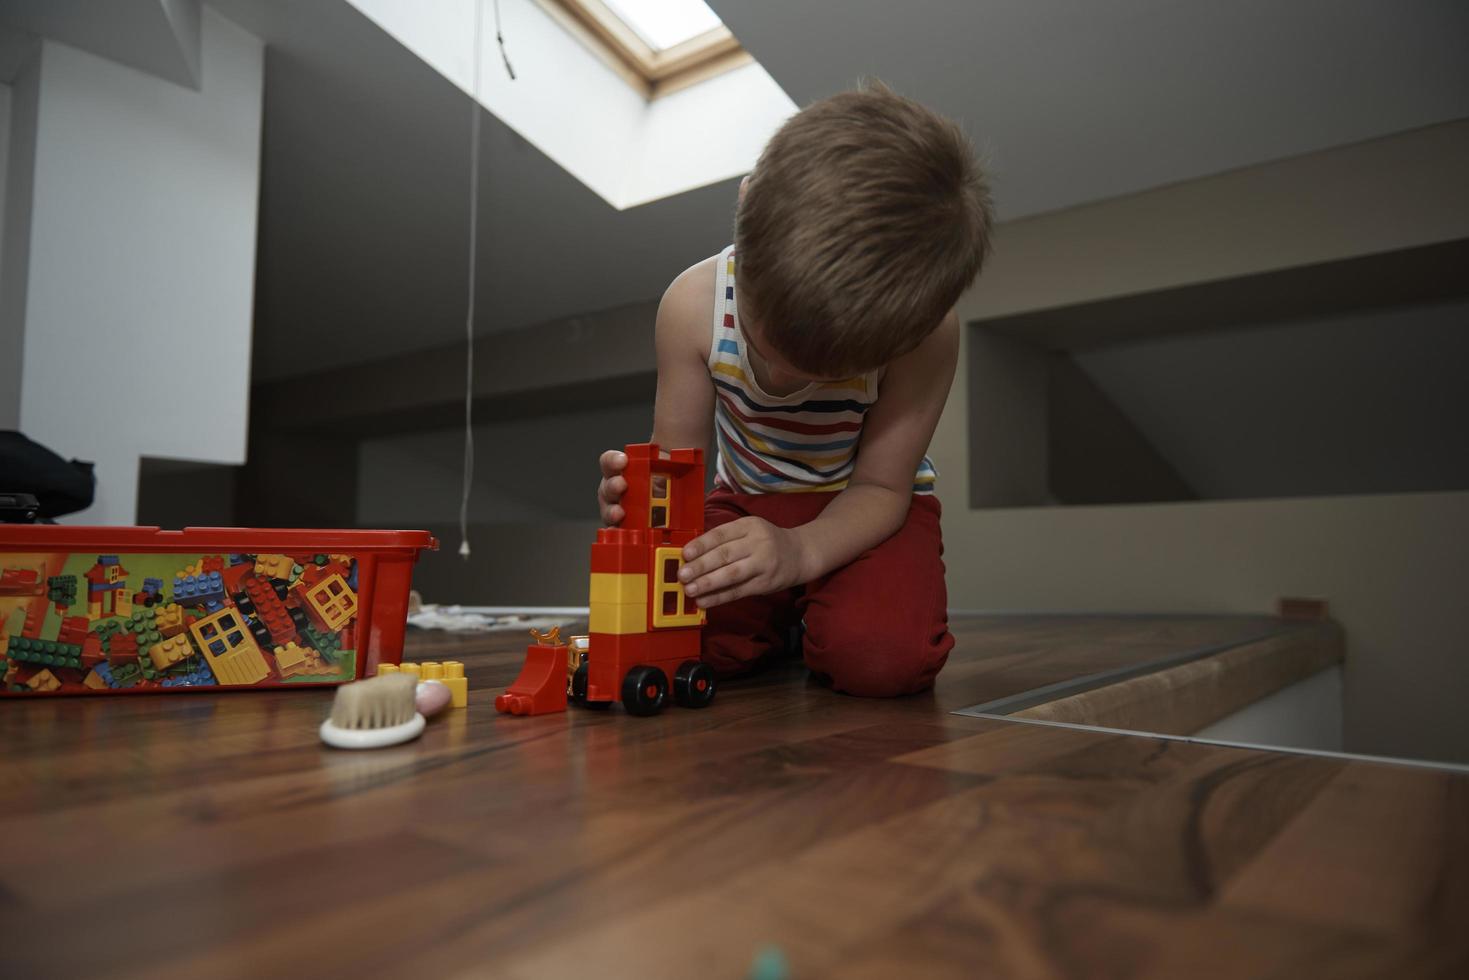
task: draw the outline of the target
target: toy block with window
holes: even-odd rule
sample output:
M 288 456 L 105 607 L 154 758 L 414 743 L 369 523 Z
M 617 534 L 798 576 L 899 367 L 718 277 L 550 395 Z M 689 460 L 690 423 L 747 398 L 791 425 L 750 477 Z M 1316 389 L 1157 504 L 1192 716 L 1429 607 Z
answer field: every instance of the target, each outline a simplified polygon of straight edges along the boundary
M 553 637 L 542 638 L 529 647 L 523 673 L 495 703 L 500 710 L 520 715 L 564 709 L 568 694 L 573 702 L 594 706 L 620 701 L 629 713 L 647 716 L 659 712 L 670 694 L 685 707 L 706 707 L 715 695 L 713 670 L 700 662 L 700 631 L 706 617 L 685 594 L 677 576 L 683 564 L 682 548 L 703 533 L 704 462 L 702 449 L 661 450 L 656 444 L 627 445 L 626 490 L 621 502 L 625 515 L 619 527 L 600 529 L 591 550 L 589 637 L 572 639 L 570 650 Z

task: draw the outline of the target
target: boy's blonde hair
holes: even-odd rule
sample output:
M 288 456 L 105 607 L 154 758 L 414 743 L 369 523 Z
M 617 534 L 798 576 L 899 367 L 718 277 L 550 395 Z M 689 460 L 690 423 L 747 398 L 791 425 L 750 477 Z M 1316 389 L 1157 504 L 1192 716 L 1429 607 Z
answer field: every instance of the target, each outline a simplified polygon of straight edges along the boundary
M 988 186 L 969 142 L 956 124 L 876 83 L 819 101 L 788 119 L 763 150 L 736 214 L 737 277 L 744 315 L 757 319 L 767 340 L 795 369 L 830 378 L 874 369 L 913 349 L 937 326 L 976 277 L 988 253 L 992 213 Z

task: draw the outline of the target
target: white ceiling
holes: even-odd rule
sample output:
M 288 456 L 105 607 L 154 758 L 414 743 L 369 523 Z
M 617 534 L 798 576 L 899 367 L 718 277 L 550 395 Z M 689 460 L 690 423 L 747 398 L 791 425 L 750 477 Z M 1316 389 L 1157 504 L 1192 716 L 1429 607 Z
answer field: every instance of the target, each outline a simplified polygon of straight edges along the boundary
M 799 105 L 871 74 L 961 120 L 994 162 L 1000 214 L 1011 219 L 1469 115 L 1469 5 L 1459 0 L 1114 0 L 883 0 L 803 0 L 799 3 L 712 0 L 712 6 Z M 222 12 L 267 40 L 265 136 L 255 366 L 258 378 L 274 378 L 453 342 L 463 335 L 469 99 L 343 1 L 211 0 Z M 730 236 L 734 180 L 618 213 L 487 113 L 482 148 L 479 331 L 503 329 L 655 296 L 680 269 L 719 248 Z
M 24 40 L 32 35 L 43 36 L 77 47 L 188 87 L 197 87 L 200 40 L 199 0 L 49 0 L 0 0 L 0 81 L 10 81 L 21 66 L 27 46 Z

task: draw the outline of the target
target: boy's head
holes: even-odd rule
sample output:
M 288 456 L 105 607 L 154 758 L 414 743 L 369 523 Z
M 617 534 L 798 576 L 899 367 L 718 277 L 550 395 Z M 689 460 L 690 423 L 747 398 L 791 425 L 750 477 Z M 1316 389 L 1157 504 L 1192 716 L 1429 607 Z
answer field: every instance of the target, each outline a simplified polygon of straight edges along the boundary
M 917 346 L 941 321 L 976 276 L 989 250 L 991 207 L 986 181 L 969 143 L 956 124 L 876 84 L 814 103 L 788 120 L 767 144 L 742 194 L 735 225 L 741 317 L 759 325 L 760 337 L 794 368 L 816 377 L 845 377 L 884 365 Z

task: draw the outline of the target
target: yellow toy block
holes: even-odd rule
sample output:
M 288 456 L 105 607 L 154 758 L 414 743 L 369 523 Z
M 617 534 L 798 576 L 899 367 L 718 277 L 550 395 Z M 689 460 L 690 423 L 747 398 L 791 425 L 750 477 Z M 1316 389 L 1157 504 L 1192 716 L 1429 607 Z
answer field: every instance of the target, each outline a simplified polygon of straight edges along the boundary
M 194 649 L 186 635 L 179 634 L 172 637 L 167 637 L 161 642 L 150 647 L 147 652 L 156 670 L 163 670 L 174 665 L 194 653 Z
M 95 669 L 88 673 L 83 682 L 84 686 L 93 690 L 103 690 L 107 689 L 107 685 Z
M 189 628 L 199 648 L 208 662 L 219 684 L 229 686 L 254 684 L 270 676 L 271 668 L 244 623 L 243 618 L 235 607 L 227 607 L 211 615 L 193 622 Z
M 61 684 L 58 678 L 48 669 L 44 669 L 31 677 L 26 685 L 36 692 L 50 692 L 59 689 Z
M 285 645 L 275 647 L 273 653 L 277 669 L 283 679 L 308 672 L 310 666 L 308 652 L 302 647 L 293 641 Z
M 295 567 L 295 563 L 289 556 L 278 554 L 262 554 L 257 556 L 253 570 L 258 574 L 270 578 L 275 578 L 289 580 Z
M 592 602 L 590 606 L 589 632 L 622 635 L 644 633 L 648 628 L 648 608 L 646 602 L 626 603 L 621 604 Z
M 396 664 L 379 664 L 377 670 L 378 676 L 396 673 L 408 674 L 422 681 L 434 680 L 444 684 L 451 691 L 451 705 L 456 708 L 467 708 L 467 680 L 462 662 L 452 661 L 439 662 L 427 661 Z
M 635 603 L 646 603 L 648 596 L 648 585 L 647 576 L 642 574 L 629 574 L 599 573 L 593 572 L 590 577 L 590 603 L 630 604 Z
M 656 594 L 652 612 L 652 624 L 654 628 L 703 625 L 706 613 L 686 600 L 681 583 L 677 580 L 677 573 L 683 566 L 682 550 L 678 548 L 657 548 L 654 554 L 654 568 L 666 569 L 673 574 L 661 578 L 655 586 Z M 664 612 L 669 608 L 673 612 Z
M 357 597 L 342 575 L 334 574 L 303 591 L 305 600 L 330 631 L 340 631 L 350 622 L 357 610 Z
M 155 625 L 164 636 L 169 637 L 177 636 L 185 630 L 185 622 L 182 608 L 176 604 L 171 603 L 160 607 L 155 610 Z

